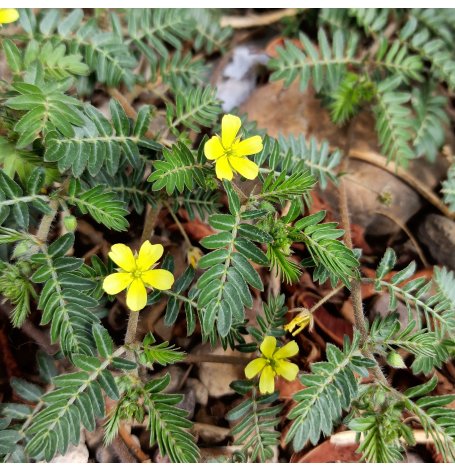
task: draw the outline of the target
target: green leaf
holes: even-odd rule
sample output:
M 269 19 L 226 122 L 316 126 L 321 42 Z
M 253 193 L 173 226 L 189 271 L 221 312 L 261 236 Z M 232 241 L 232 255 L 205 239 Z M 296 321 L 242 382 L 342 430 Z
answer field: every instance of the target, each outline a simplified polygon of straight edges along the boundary
M 114 345 L 113 341 L 108 332 L 104 327 L 99 324 L 93 326 L 92 330 L 94 337 L 97 349 L 101 357 L 106 358 L 110 357 L 114 350 Z
M 251 454 L 251 462 L 265 462 L 273 457 L 273 446 L 277 445 L 281 434 L 275 429 L 279 422 L 279 415 L 283 408 L 283 404 L 271 405 L 279 398 L 277 393 L 269 395 L 259 396 L 257 390 L 253 387 L 251 398 L 248 397 L 235 407 L 228 412 L 227 419 L 231 421 L 238 421 L 232 428 L 231 432 L 235 437 L 234 443 L 242 447 L 242 452 L 246 455 Z
M 14 377 L 10 379 L 10 384 L 13 389 L 15 393 L 23 399 L 30 402 L 38 402 L 43 394 L 43 390 L 39 387 L 25 380 L 18 378 Z
M 250 240 L 255 241 L 261 243 L 269 243 L 273 242 L 273 237 L 267 233 L 253 225 L 241 223 L 238 227 L 238 232 L 240 236 L 243 236 Z
M 123 232 L 128 226 L 128 222 L 125 217 L 128 213 L 123 201 L 119 200 L 117 195 L 102 185 L 95 186 L 87 191 L 81 191 L 79 182 L 73 179 L 71 184 L 74 184 L 76 189 L 72 192 L 76 193 L 68 198 L 68 203 L 77 206 L 83 214 L 89 213 L 95 221 L 104 225 L 108 228 Z
M 207 236 L 202 239 L 200 243 L 204 248 L 211 249 L 221 248 L 232 242 L 232 234 L 229 232 L 224 232 L 224 231 L 216 234 Z
M 332 47 L 329 43 L 325 31 L 319 28 L 318 35 L 318 41 L 321 47 L 319 52 L 304 33 L 299 33 L 299 47 L 290 41 L 285 41 L 285 47 L 277 49 L 278 56 L 270 60 L 268 65 L 273 71 L 271 77 L 272 81 L 284 79 L 284 83 L 287 88 L 298 77 L 301 91 L 306 90 L 310 77 L 317 92 L 324 87 L 334 89 L 340 82 L 346 71 L 347 64 L 355 64 L 359 62 L 354 57 L 358 40 L 358 35 L 350 34 L 347 40 L 340 29 L 335 32 L 332 39 Z
M 99 359 L 95 357 L 88 356 L 79 354 L 73 354 L 72 359 L 73 363 L 79 368 L 83 370 L 88 372 L 92 372 L 100 368 L 101 363 Z
M 99 383 L 103 389 L 110 398 L 114 400 L 118 400 L 120 396 L 117 386 L 115 382 L 114 378 L 110 372 L 106 370 L 102 370 L 98 378 Z
M 240 238 L 236 238 L 234 244 L 238 251 L 252 261 L 261 265 L 267 266 L 269 263 L 267 256 L 255 245 L 247 239 Z
M 177 128 L 182 125 L 196 132 L 200 132 L 202 127 L 210 127 L 218 118 L 221 111 L 220 102 L 216 95 L 215 90 L 209 86 L 205 87 L 200 86 L 191 88 L 185 90 L 180 90 L 175 99 L 175 106 L 168 102 L 166 115 L 168 125 L 174 132 L 178 133 Z
M 167 194 L 172 195 L 176 189 L 178 193 L 182 193 L 185 189 L 194 190 L 196 186 L 206 188 L 204 165 L 197 160 L 190 149 L 184 143 L 180 142 L 176 145 L 173 145 L 171 149 L 163 149 L 163 154 L 164 160 L 158 160 L 154 162 L 155 171 L 148 177 L 148 181 L 153 183 L 152 190 L 157 191 L 165 187 Z
M 22 69 L 22 55 L 20 51 L 16 45 L 10 39 L 4 38 L 2 42 L 3 48 L 8 65 L 10 69 L 13 74 L 18 74 Z

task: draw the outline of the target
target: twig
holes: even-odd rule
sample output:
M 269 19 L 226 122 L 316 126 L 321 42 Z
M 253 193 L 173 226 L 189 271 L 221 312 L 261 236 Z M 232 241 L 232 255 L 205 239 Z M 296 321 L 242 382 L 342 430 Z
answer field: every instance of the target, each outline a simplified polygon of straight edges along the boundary
M 111 443 L 112 448 L 117 456 L 121 461 L 121 463 L 137 463 L 136 458 L 129 452 L 131 451 L 119 435 Z
M 59 349 L 57 345 L 52 345 L 47 334 L 36 328 L 34 324 L 28 319 L 26 319 L 20 329 L 28 336 L 36 342 L 48 355 L 52 355 L 56 354 Z
M 55 354 L 58 350 L 58 345 L 51 345 L 49 338 L 47 334 L 40 330 L 27 318 L 24 322 L 21 327 L 21 331 L 32 339 L 49 355 Z M 6 317 L 10 318 L 11 314 L 11 309 L 5 305 L 0 305 L 0 312 L 4 314 Z
M 309 309 L 310 314 L 312 314 L 325 303 L 332 297 L 345 287 L 344 284 L 340 284 L 339 286 L 332 290 L 322 298 L 314 305 Z M 289 313 L 308 311 L 308 309 L 300 307 L 289 309 Z
M 356 438 L 356 431 L 343 431 L 335 434 L 330 437 L 330 442 L 333 444 L 343 446 L 351 445 L 357 443 Z M 434 443 L 433 438 L 429 435 L 427 436 L 424 430 L 412 430 L 413 434 L 416 444 L 430 444 Z M 442 439 L 445 436 L 440 435 Z
M 136 458 L 138 460 L 143 463 L 144 462 L 150 461 L 150 457 L 142 451 L 141 447 L 134 441 L 131 435 L 128 431 L 124 425 L 120 425 L 119 430 L 119 434 L 128 448 L 128 449 Z
M 111 87 L 107 90 L 109 94 L 121 104 L 124 110 L 128 117 L 134 120 L 136 119 L 137 115 L 136 110 L 132 107 L 130 103 L 122 93 L 116 88 Z
M 230 435 L 230 429 L 228 428 L 218 426 L 200 422 L 193 422 L 193 431 L 200 435 L 213 436 L 215 433 L 226 438 Z
M 452 219 L 455 219 L 455 213 L 450 211 L 449 209 L 442 201 L 432 190 L 422 183 L 403 168 L 396 165 L 392 167 L 392 164 L 388 163 L 385 157 L 373 151 L 365 151 L 357 149 L 351 149 L 349 152 L 351 158 L 366 162 L 385 170 L 402 180 L 411 187 L 430 203 L 446 216 Z
M 188 354 L 183 360 L 183 362 L 190 363 L 200 363 L 204 362 L 215 363 L 225 363 L 241 365 L 246 365 L 251 360 L 242 357 L 211 354 Z
M 269 25 L 279 21 L 283 18 L 296 15 L 303 10 L 302 9 L 294 8 L 288 8 L 260 15 L 236 16 L 223 16 L 220 21 L 221 27 L 231 27 L 235 29 L 241 29 Z
M 426 268 L 430 266 L 424 254 L 417 241 L 408 228 L 407 228 L 406 224 L 396 217 L 389 213 L 377 210 L 375 212 L 390 219 L 404 231 L 409 238 L 413 244 L 423 264 Z
M 310 310 L 310 313 L 313 313 L 320 307 L 325 303 L 332 297 L 345 287 L 344 284 L 340 284 L 339 286 L 332 290 L 315 304 Z

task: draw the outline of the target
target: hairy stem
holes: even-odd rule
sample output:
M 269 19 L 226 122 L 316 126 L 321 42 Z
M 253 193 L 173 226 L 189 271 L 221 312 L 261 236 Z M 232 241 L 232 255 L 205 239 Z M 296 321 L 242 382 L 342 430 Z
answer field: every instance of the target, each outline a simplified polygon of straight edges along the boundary
M 355 328 L 359 331 L 361 337 L 360 346 L 364 346 L 368 341 L 369 336 L 363 310 L 361 291 L 361 282 L 358 278 L 351 281 L 351 294 L 354 313 Z M 344 240 L 347 247 L 351 249 L 353 248 L 347 199 L 345 179 L 341 177 L 339 187 L 339 207 L 342 225 L 345 231 Z M 340 169 L 340 173 L 346 173 L 349 160 L 351 140 L 352 121 L 351 120 L 346 129 L 346 143 L 344 151 L 345 156 Z M 372 372 L 373 376 L 380 382 L 386 385 L 389 383 L 377 363 Z M 369 350 L 364 350 L 365 356 L 370 359 L 375 360 L 373 355 Z
M 144 224 L 143 231 L 141 237 L 141 244 L 150 239 L 154 233 L 154 229 L 158 219 L 158 216 L 160 212 L 162 207 L 162 203 L 158 201 L 156 207 L 150 207 L 150 209 L 147 213 Z
M 133 345 L 135 341 L 137 328 L 139 317 L 139 311 L 130 311 L 125 339 L 124 343 L 127 348 L 127 352 L 126 357 L 128 360 L 135 361 L 134 351 L 127 347 Z
M 310 312 L 313 313 L 331 298 L 344 288 L 344 284 L 339 285 L 339 286 L 332 290 L 321 299 L 312 307 L 311 306 Z
M 48 237 L 52 223 L 56 215 L 59 204 L 58 200 L 51 200 L 49 204 L 51 211 L 49 214 L 45 214 L 42 218 L 36 234 L 36 238 L 40 241 L 45 243 Z

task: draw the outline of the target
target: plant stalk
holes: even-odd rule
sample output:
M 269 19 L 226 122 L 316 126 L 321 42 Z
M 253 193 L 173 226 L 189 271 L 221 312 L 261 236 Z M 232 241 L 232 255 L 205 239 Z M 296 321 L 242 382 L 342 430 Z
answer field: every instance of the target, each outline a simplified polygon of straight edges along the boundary
M 130 311 L 125 339 L 124 343 L 127 348 L 126 357 L 129 360 L 135 362 L 135 357 L 133 349 L 131 348 L 134 344 L 136 336 L 137 329 L 139 317 L 139 311 Z
M 365 319 L 363 309 L 361 291 L 361 280 L 354 278 L 351 282 L 351 293 L 354 315 L 355 328 L 359 331 L 361 337 L 360 344 L 360 348 L 367 344 L 369 337 L 368 330 Z M 350 225 L 345 179 L 341 176 L 339 187 L 339 206 L 341 221 L 343 227 L 345 231 L 344 240 L 347 247 L 352 250 L 353 246 Z M 341 164 L 340 173 L 345 174 L 347 169 L 349 160 L 351 140 L 352 119 L 347 126 L 346 131 L 346 142 L 344 150 L 344 158 Z M 376 362 L 376 366 L 372 370 L 373 376 L 381 383 L 388 385 L 388 382 L 379 365 L 370 351 L 364 349 L 363 352 L 366 357 Z

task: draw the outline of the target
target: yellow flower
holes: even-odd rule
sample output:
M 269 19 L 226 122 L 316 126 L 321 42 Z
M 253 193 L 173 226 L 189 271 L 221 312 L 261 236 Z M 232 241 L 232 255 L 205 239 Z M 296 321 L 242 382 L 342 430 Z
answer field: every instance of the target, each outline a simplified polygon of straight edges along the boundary
M 228 114 L 222 117 L 221 132 L 221 137 L 215 135 L 205 143 L 204 150 L 205 156 L 210 160 L 215 160 L 215 168 L 217 177 L 221 180 L 223 179 L 232 180 L 234 170 L 247 179 L 252 180 L 256 178 L 260 169 L 257 164 L 249 160 L 246 156 L 255 154 L 261 151 L 263 147 L 261 136 L 254 136 L 241 141 L 237 135 L 241 126 L 241 120 L 236 116 Z
M 123 244 L 114 244 L 109 252 L 109 256 L 120 268 L 117 273 L 111 274 L 104 279 L 103 288 L 109 295 L 114 295 L 127 288 L 126 302 L 129 309 L 133 311 L 138 311 L 145 307 L 147 300 L 147 294 L 146 287 L 162 290 L 170 289 L 174 281 L 174 277 L 172 273 L 163 269 L 154 269 L 155 264 L 163 254 L 163 246 L 159 244 L 152 245 L 148 240 L 142 244 L 139 254 L 134 255 L 131 249 Z
M 309 325 L 310 331 L 313 327 L 314 321 L 313 316 L 309 310 L 303 309 L 299 314 L 294 317 L 291 321 L 284 326 L 284 330 L 292 333 L 292 336 L 296 336 L 299 333 L 306 327 Z M 297 327 L 297 328 L 294 332 L 293 330 Z
M 278 375 L 289 381 L 295 380 L 299 370 L 298 366 L 285 359 L 297 355 L 299 350 L 296 342 L 292 341 L 280 348 L 276 348 L 276 338 L 271 336 L 266 336 L 263 341 L 260 347 L 262 357 L 255 359 L 248 364 L 245 369 L 245 375 L 249 380 L 260 373 L 259 389 L 261 394 L 273 393 L 275 388 L 274 383 L 275 376 Z
M 19 14 L 17 10 L 12 8 L 0 8 L 0 24 L 3 24 L 15 22 L 19 17 Z

